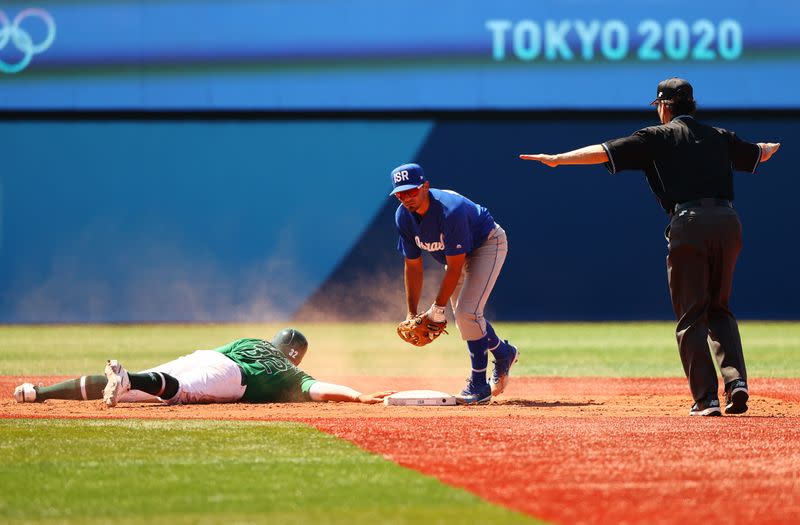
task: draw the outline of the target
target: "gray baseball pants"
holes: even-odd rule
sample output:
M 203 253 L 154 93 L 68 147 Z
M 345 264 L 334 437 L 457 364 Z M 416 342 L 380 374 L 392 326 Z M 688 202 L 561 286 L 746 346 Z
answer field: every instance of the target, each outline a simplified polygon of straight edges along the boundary
M 458 283 L 451 298 L 451 305 L 453 309 L 456 322 L 463 340 L 468 341 L 478 340 L 486 334 L 486 321 L 484 317 L 484 308 L 491 293 L 504 263 L 508 250 L 507 234 L 498 224 L 482 245 L 467 255 L 464 267 Z

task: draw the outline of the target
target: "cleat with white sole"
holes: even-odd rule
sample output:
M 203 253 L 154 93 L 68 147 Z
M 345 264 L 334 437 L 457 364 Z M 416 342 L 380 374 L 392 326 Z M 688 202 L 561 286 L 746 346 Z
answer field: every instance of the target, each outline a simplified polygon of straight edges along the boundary
M 13 395 L 14 398 L 17 403 L 28 403 L 36 401 L 37 393 L 34 385 L 30 383 L 23 383 L 15 388 Z
M 128 373 L 120 363 L 116 360 L 109 360 L 104 371 L 108 381 L 103 393 L 104 404 L 109 407 L 114 407 L 118 403 L 121 396 L 131 388 L 130 379 Z

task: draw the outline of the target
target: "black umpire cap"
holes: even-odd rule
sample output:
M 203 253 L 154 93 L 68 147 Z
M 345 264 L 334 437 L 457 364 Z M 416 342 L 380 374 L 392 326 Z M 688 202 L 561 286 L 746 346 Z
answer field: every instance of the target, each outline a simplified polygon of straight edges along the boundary
M 678 99 L 693 101 L 693 89 L 691 85 L 687 80 L 681 78 L 673 77 L 659 82 L 657 89 L 657 98 L 650 103 L 654 105 L 662 101 L 670 101 Z

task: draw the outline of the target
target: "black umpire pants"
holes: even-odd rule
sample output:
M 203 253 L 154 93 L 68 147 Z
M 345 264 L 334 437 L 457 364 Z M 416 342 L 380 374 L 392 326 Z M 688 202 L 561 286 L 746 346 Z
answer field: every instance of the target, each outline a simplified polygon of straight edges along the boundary
M 736 261 L 742 246 L 741 224 L 735 210 L 727 206 L 691 208 L 675 213 L 671 219 L 667 237 L 670 246 L 667 261 L 668 279 L 672 302 L 677 320 L 676 336 L 682 363 L 694 400 L 699 401 L 705 398 L 717 398 L 718 380 L 711 356 L 712 352 L 726 384 L 740 378 L 746 381 L 746 372 L 741 340 L 736 320 L 728 305 Z

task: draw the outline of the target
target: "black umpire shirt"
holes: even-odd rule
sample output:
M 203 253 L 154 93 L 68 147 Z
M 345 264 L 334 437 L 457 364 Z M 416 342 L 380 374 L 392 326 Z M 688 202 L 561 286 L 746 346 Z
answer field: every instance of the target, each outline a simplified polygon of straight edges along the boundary
M 734 197 L 733 186 L 733 170 L 754 172 L 760 162 L 761 148 L 757 145 L 741 140 L 734 132 L 705 125 L 688 115 L 681 115 L 666 124 L 644 128 L 629 136 L 609 141 L 602 144 L 610 159 L 605 165 L 612 174 L 623 170 L 634 169 L 644 170 L 650 187 L 663 208 L 670 214 L 677 204 L 704 198 L 718 198 L 732 201 Z

